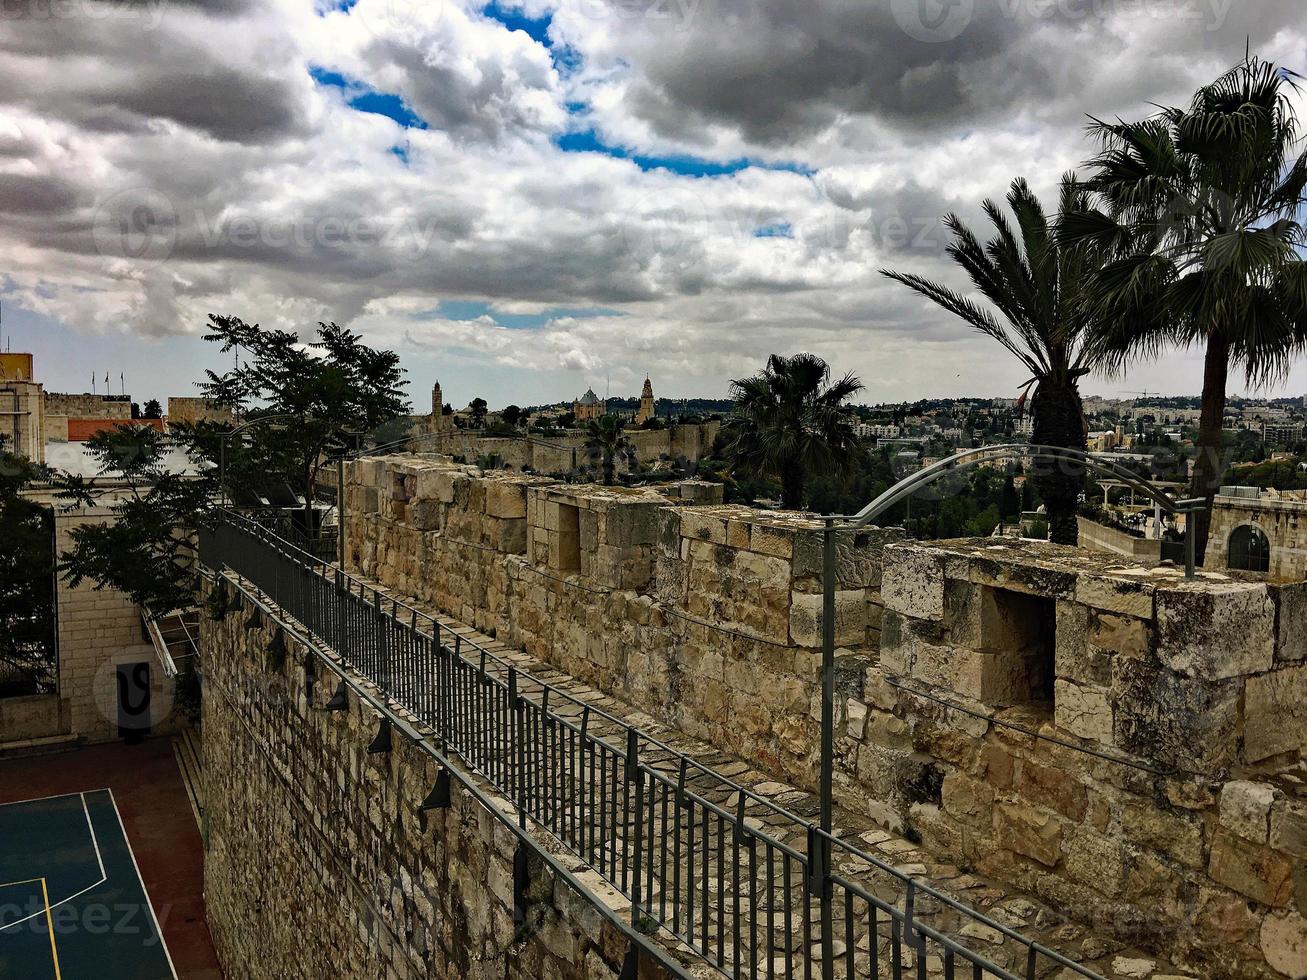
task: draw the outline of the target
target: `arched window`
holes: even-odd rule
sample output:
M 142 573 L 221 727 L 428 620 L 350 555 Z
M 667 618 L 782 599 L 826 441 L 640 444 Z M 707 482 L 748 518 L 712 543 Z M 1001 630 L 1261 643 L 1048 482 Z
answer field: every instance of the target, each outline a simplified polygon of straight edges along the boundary
M 1270 556 L 1270 548 L 1268 539 L 1261 529 L 1252 525 L 1243 525 L 1233 530 L 1228 543 L 1228 565 L 1229 569 L 1257 572 L 1269 572 Z

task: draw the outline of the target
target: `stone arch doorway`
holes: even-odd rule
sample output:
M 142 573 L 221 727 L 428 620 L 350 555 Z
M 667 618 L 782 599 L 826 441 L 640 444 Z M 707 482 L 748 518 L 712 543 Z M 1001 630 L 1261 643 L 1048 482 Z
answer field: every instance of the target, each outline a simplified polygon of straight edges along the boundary
M 1270 556 L 1270 545 L 1266 535 L 1258 526 L 1247 524 L 1238 527 L 1231 533 L 1227 548 L 1227 567 L 1233 570 L 1257 572 L 1269 572 Z

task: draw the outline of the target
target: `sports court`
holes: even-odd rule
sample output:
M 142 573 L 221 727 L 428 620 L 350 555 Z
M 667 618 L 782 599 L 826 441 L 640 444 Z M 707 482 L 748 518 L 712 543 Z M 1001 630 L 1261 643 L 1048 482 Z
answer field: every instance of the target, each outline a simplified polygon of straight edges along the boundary
M 0 977 L 64 980 L 99 978 L 106 980 L 173 980 L 176 975 L 124 829 L 112 790 L 100 789 L 0 805 Z

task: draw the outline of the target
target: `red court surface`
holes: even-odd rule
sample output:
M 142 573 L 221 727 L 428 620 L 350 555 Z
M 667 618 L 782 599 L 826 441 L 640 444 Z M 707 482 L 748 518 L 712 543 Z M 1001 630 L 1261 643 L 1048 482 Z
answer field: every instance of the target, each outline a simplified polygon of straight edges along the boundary
M 219 980 L 222 976 L 205 919 L 202 876 L 203 846 L 173 754 L 170 738 L 151 738 L 135 746 L 114 743 L 50 755 L 0 761 L 0 804 L 107 788 L 112 790 L 127 836 L 180 980 Z

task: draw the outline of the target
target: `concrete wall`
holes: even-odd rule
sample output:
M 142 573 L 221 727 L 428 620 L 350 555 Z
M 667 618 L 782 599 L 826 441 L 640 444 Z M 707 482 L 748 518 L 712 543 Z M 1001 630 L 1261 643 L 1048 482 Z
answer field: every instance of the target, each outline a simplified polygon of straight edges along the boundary
M 182 722 L 173 713 L 174 680 L 165 676 L 150 640 L 144 635 L 140 610 L 122 593 L 110 589 L 96 590 L 90 581 L 73 588 L 61 579 L 57 587 L 59 666 L 59 696 L 67 705 L 68 732 L 90 742 L 107 741 L 119 737 L 116 665 L 147 662 L 150 668 L 151 707 L 148 716 L 141 717 L 155 734 L 175 730 Z M 61 512 L 56 510 L 56 549 L 61 553 L 72 547 L 71 529 L 79 525 L 110 522 L 115 519 L 111 510 L 105 507 Z
M 311 695 L 304 686 L 303 649 L 292 640 L 284 665 L 267 663 L 270 626 L 247 632 L 243 610 L 203 623 L 206 668 L 203 730 L 209 843 L 204 868 L 209 927 L 226 975 L 250 980 L 420 978 L 615 980 L 627 944 L 595 909 L 533 858 L 523 924 L 514 925 L 513 860 L 517 841 L 494 813 L 454 781 L 451 808 L 419 814 L 418 806 L 436 780 L 437 764 L 396 733 L 390 754 L 367 754 L 379 720 L 354 697 L 345 713 L 321 711 L 336 686 L 324 676 Z M 640 976 L 656 980 L 664 975 L 644 964 Z M 492 805 L 511 814 L 508 802 L 494 795 Z M 585 879 L 603 892 L 596 875 L 588 871 Z

